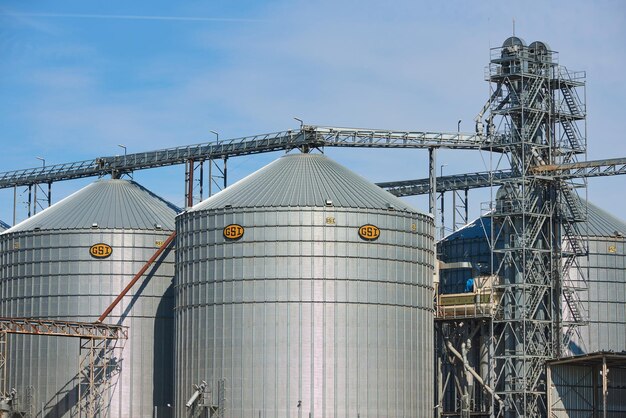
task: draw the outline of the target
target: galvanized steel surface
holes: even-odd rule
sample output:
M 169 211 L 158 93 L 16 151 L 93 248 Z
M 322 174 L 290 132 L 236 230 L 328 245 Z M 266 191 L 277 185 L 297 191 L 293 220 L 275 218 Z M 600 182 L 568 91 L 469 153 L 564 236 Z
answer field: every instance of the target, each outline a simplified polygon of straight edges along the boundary
M 259 170 L 205 201 L 198 204 L 191 209 L 193 211 L 222 208 L 228 205 L 235 207 L 307 207 L 331 205 L 335 207 L 383 209 L 393 208 L 397 210 L 416 211 L 410 205 L 382 189 L 323 155 L 315 154 L 288 154 Z
M 342 202 L 340 194 L 330 195 L 330 190 L 339 190 L 341 178 L 332 178 L 332 186 L 324 186 L 328 180 L 323 169 L 312 181 L 276 179 L 278 183 L 293 181 L 306 189 L 298 195 L 288 193 L 286 197 L 269 189 L 256 195 L 265 207 L 259 207 L 254 199 L 243 200 L 249 207 L 210 208 L 220 195 L 177 217 L 176 332 L 176 417 L 200 416 L 203 405 L 219 405 L 223 397 L 225 417 L 283 418 L 302 417 L 414 417 L 431 416 L 433 408 L 433 312 L 432 308 L 433 218 L 415 212 L 328 206 L 306 195 Z M 211 393 L 188 410 L 184 405 L 194 392 L 193 385 L 208 381 Z M 366 224 L 376 225 L 382 233 L 376 241 L 365 241 L 358 236 L 359 227 Z M 224 238 L 223 228 L 231 223 L 244 227 L 244 236 L 237 240 Z M 288 156 L 281 161 L 310 160 L 325 161 L 316 156 Z M 286 207 L 279 204 L 313 202 L 318 206 Z M 225 380 L 224 394 L 219 392 L 217 381 Z M 351 194 L 358 197 L 362 189 L 353 187 Z M 303 171 L 294 171 L 290 176 L 301 177 Z M 268 167 L 255 175 L 270 172 Z
M 601 367 L 581 366 L 571 364 L 551 365 L 552 386 L 549 388 L 553 418 L 602 417 L 603 401 Z M 626 416 L 626 369 L 610 367 L 608 375 L 607 392 L 607 418 L 621 418 Z
M 136 217 L 125 217 L 121 220 L 111 219 L 111 224 L 120 225 L 120 229 L 42 229 L 25 230 L 24 225 L 17 229 L 0 235 L 0 316 L 48 318 L 93 322 L 167 237 L 170 230 L 146 230 L 145 214 L 138 213 Z M 113 312 L 107 321 L 129 327 L 129 336 L 119 365 L 121 372 L 110 398 L 108 417 L 151 417 L 155 405 L 164 408 L 172 402 L 173 302 L 172 285 L 174 269 L 174 255 L 172 250 L 158 265 L 154 266 Z M 77 413 L 79 342 L 70 338 L 11 335 L 9 343 L 9 385 L 18 389 L 21 410 L 38 417 L 43 403 L 47 416 L 64 417 Z M 147 196 L 143 189 L 130 182 L 124 182 L 126 191 L 136 189 L 135 200 L 132 194 L 114 202 L 104 202 L 110 194 L 92 195 L 92 200 L 82 200 L 83 205 L 108 207 L 112 216 L 123 214 L 129 208 L 140 210 Z M 112 246 L 112 254 L 103 260 L 90 256 L 90 247 L 98 242 Z M 150 214 L 150 222 L 171 225 L 176 212 L 171 209 L 153 218 Z M 81 222 L 90 223 L 85 214 L 99 212 L 81 206 Z M 70 196 L 62 208 L 77 208 Z M 62 217 L 71 225 L 73 217 L 67 212 Z M 57 213 L 53 205 L 47 213 Z M 54 217 L 53 226 L 60 225 Z M 80 191 L 72 196 L 83 196 Z
M 161 228 L 170 231 L 174 231 L 174 216 L 181 210 L 133 181 L 116 179 L 109 179 L 96 181 L 39 213 L 12 227 L 9 232 L 30 231 L 37 229 L 88 229 L 94 226 L 101 229 L 140 229 L 153 230 Z
M 589 248 L 589 258 L 582 257 L 577 260 L 587 275 L 586 286 L 589 290 L 582 294 L 584 306 L 589 310 L 589 325 L 577 328 L 581 336 L 574 337 L 574 341 L 569 348 L 573 354 L 589 353 L 604 350 L 623 351 L 626 346 L 626 223 L 588 202 L 588 220 L 581 228 L 581 233 L 587 237 Z M 482 272 L 490 271 L 491 256 L 487 238 L 490 234 L 491 223 L 490 217 L 483 217 L 476 220 L 440 241 L 437 246 L 441 261 L 448 262 L 470 261 Z M 443 293 L 455 293 L 462 292 L 467 279 L 474 273 L 469 269 L 442 270 L 440 288 Z

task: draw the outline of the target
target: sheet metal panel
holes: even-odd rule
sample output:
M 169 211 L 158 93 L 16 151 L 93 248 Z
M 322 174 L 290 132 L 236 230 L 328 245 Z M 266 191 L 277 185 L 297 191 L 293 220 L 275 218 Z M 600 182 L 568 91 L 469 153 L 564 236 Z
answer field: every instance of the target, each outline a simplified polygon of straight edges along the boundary
M 93 322 L 114 299 L 157 248 L 157 243 L 167 239 L 167 231 L 78 230 L 74 231 L 41 231 L 9 233 L 0 237 L 0 316 L 47 318 Z M 129 338 L 124 349 L 120 376 L 110 396 L 109 417 L 130 417 L 151 416 L 155 405 L 162 407 L 172 402 L 173 308 L 173 289 L 174 257 L 171 251 L 159 266 L 150 270 L 112 313 L 106 322 L 129 326 Z M 31 400 L 22 399 L 22 406 L 27 410 L 41 411 L 42 402 L 47 416 L 68 417 L 77 412 L 79 341 L 71 338 L 11 335 L 9 342 L 9 384 L 21 394 L 32 393 Z M 89 246 L 101 242 L 108 243 L 114 248 L 110 258 L 100 260 L 90 257 Z
M 123 180 L 101 180 L 90 185 L 0 235 L 0 316 L 47 318 L 94 322 L 171 233 L 177 209 L 134 182 Z M 173 367 L 173 294 L 174 252 L 169 251 L 162 261 L 151 268 L 111 314 L 106 322 L 129 326 L 129 336 L 120 365 L 121 373 L 109 397 L 108 417 L 151 417 L 155 406 L 165 408 L 172 401 Z M 46 416 L 57 417 L 76 416 L 78 390 L 79 340 L 66 338 L 13 335 L 10 339 L 8 384 L 18 390 L 22 410 L 31 412 L 30 416 L 38 416 L 43 404 Z M 90 256 L 90 246 L 102 242 L 113 248 L 109 258 L 99 259 Z
M 626 237 L 626 224 L 590 203 L 588 207 L 589 216 L 588 221 L 579 228 L 589 242 L 589 257 L 578 257 L 577 261 L 587 277 L 585 283 L 574 270 L 572 275 L 581 287 L 587 287 L 588 291 L 580 292 L 582 305 L 588 310 L 588 325 L 577 328 L 579 334 L 573 336 L 570 349 L 574 355 L 605 350 L 622 351 L 626 346 Z M 483 273 L 490 272 L 491 254 L 487 239 L 490 234 L 490 218 L 484 217 L 476 220 L 440 241 L 437 245 L 439 259 L 447 263 L 469 261 Z M 465 283 L 473 274 L 470 269 L 440 270 L 440 293 L 463 293 Z
M 589 237 L 589 258 L 581 260 L 581 265 L 588 268 L 588 276 L 587 280 L 588 290 L 584 301 L 589 310 L 589 326 L 579 328 L 584 346 L 574 347 L 581 350 L 577 354 L 608 350 L 620 352 L 626 348 L 626 239 L 622 237 Z
M 230 418 L 247 417 L 408 417 L 431 416 L 433 408 L 433 333 L 432 278 L 434 258 L 432 217 L 420 214 L 398 211 L 333 207 L 273 207 L 264 208 L 233 208 L 189 211 L 177 217 L 176 330 L 175 367 L 176 417 L 199 416 L 202 408 L 188 410 L 183 406 L 193 392 L 193 385 L 205 380 L 209 382 L 213 403 L 220 396 L 216 381 L 225 379 L 225 416 Z M 357 231 L 364 224 L 374 224 L 382 230 L 379 239 L 370 243 L 359 238 Z M 244 236 L 235 242 L 223 237 L 223 227 L 235 223 L 245 227 Z
M 140 185 L 132 181 L 118 179 L 103 179 L 90 184 L 73 194 L 20 223 L 10 228 L 10 232 L 25 231 L 31 231 L 37 229 L 59 230 L 68 229 L 89 229 L 95 224 L 102 229 L 137 229 L 154 230 L 157 223 L 164 230 L 174 231 L 174 218 L 180 209 L 162 199 Z
M 552 417 L 557 418 L 589 418 L 602 415 L 603 401 L 602 387 L 601 364 L 596 367 L 571 365 L 552 365 L 552 384 L 549 389 L 552 402 Z M 618 368 L 609 368 L 608 378 L 607 409 L 607 418 L 621 418 L 626 416 L 626 370 Z
M 194 207 L 192 210 L 203 210 L 223 207 L 227 205 L 234 207 L 272 207 L 276 206 L 289 207 L 323 207 L 329 199 L 334 207 L 384 209 L 391 206 L 398 210 L 415 211 L 410 205 L 323 155 L 317 154 L 296 154 L 286 155 Z

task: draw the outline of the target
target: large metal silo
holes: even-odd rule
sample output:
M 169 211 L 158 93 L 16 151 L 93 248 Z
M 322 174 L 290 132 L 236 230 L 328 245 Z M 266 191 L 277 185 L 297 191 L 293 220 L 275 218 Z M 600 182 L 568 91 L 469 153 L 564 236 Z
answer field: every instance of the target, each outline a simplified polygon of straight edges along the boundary
M 89 322 L 95 321 L 174 229 L 174 221 L 178 209 L 132 181 L 114 179 L 95 182 L 0 235 L 0 316 L 41 318 Z M 173 360 L 173 291 L 174 255 L 172 250 L 151 267 L 111 314 L 105 322 L 129 327 L 129 337 L 110 381 L 113 385 L 105 394 L 105 413 L 99 416 L 116 417 L 151 417 L 156 407 L 163 417 L 172 401 Z M 32 417 L 55 417 L 76 416 L 79 385 L 79 343 L 75 338 L 13 335 L 9 339 L 8 384 L 18 390 L 17 409 Z M 106 248 L 100 255 L 96 249 Z
M 427 417 L 433 413 L 433 220 L 393 196 L 322 155 L 290 153 L 177 217 L 175 392 L 176 417 L 200 416 L 211 408 L 229 418 L 358 417 Z
M 573 271 L 572 276 L 578 279 L 577 286 L 589 289 L 580 293 L 582 305 L 587 309 L 588 325 L 579 327 L 569 348 L 571 354 L 580 354 L 601 351 L 623 351 L 626 345 L 626 223 L 594 205 L 587 202 L 588 217 L 586 222 L 580 226 L 580 232 L 589 246 L 589 256 L 576 259 L 586 277 L 584 284 L 581 277 Z M 440 272 L 440 292 L 445 293 L 461 293 L 467 279 L 478 274 L 487 274 L 491 269 L 491 254 L 488 242 L 491 232 L 491 218 L 485 215 L 446 237 L 437 244 L 438 258 L 449 266 Z M 468 262 L 471 267 L 459 263 Z

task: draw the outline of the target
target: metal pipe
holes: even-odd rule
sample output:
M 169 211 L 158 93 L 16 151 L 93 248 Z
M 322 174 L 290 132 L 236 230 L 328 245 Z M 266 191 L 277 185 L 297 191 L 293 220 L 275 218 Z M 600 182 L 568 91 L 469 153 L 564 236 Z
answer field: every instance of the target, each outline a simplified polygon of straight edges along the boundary
M 200 201 L 204 200 L 203 199 L 203 189 L 204 175 L 204 171 L 203 169 L 204 165 L 204 161 L 203 159 L 200 163 L 199 183 L 200 195 Z
M 195 386 L 196 390 L 195 391 L 185 405 L 187 408 L 191 408 L 193 405 L 204 391 L 206 387 L 207 383 L 203 380 L 200 385 Z
M 31 215 L 32 199 L 32 185 L 29 185 L 28 188 L 28 216 L 30 219 Z
M 187 200 L 186 204 L 188 208 L 193 206 L 193 192 L 194 170 L 194 160 L 189 158 L 188 162 L 188 166 L 187 191 Z
M 603 418 L 607 418 L 607 404 L 608 386 L 608 382 L 607 378 L 608 370 L 606 362 L 606 358 L 603 354 L 602 361 L 602 384 L 603 406 Z
M 109 306 L 102 314 L 97 320 L 96 323 L 102 323 L 127 293 L 131 289 L 147 270 L 154 261 L 171 245 L 173 241 L 176 236 L 176 232 L 173 232 L 166 240 L 157 250 L 154 254 L 145 264 L 129 283 Z
M 12 224 L 13 226 L 16 225 L 16 216 L 17 198 L 17 186 L 14 186 L 14 190 L 13 209 L 13 220 Z
M 477 372 L 471 367 L 463 357 L 453 346 L 451 342 L 448 339 L 446 342 L 446 346 L 451 353 L 460 360 L 467 371 L 472 374 L 476 381 L 478 381 L 488 393 L 492 395 L 496 400 L 502 404 L 502 400 L 496 392 L 491 387 L 487 385 Z
M 429 213 L 432 214 L 436 224 L 436 148 L 429 148 Z
M 227 187 L 227 163 L 228 157 L 224 157 L 223 162 L 224 169 L 223 172 L 223 186 L 225 190 Z

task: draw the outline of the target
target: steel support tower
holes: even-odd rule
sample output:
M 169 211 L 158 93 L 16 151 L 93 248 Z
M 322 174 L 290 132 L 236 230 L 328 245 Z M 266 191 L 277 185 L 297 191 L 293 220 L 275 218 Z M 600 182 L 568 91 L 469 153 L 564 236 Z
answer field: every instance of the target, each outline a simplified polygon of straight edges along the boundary
M 577 292 L 585 290 L 581 280 L 574 287 L 568 278 L 570 269 L 576 264 L 576 257 L 586 254 L 585 246 L 578 237 L 577 224 L 585 220 L 585 212 L 576 193 L 576 187 L 585 187 L 585 181 L 577 185 L 539 172 L 541 167 L 573 163 L 579 155 L 586 154 L 584 86 L 585 73 L 571 73 L 557 63 L 556 54 L 543 42 L 534 42 L 528 46 L 520 38 L 512 37 L 505 41 L 502 47 L 493 49 L 487 77 L 492 89 L 486 125 L 487 136 L 493 145 L 503 150 L 512 176 L 493 183 L 497 188 L 496 201 L 491 203 L 492 230 L 491 235 L 493 273 L 501 279 L 498 287 L 501 294 L 499 314 L 493 318 L 492 363 L 492 383 L 498 396 L 503 400 L 502 410 L 494 414 L 506 417 L 537 417 L 546 415 L 546 361 L 560 356 L 576 326 L 584 323 L 584 310 L 579 305 Z

